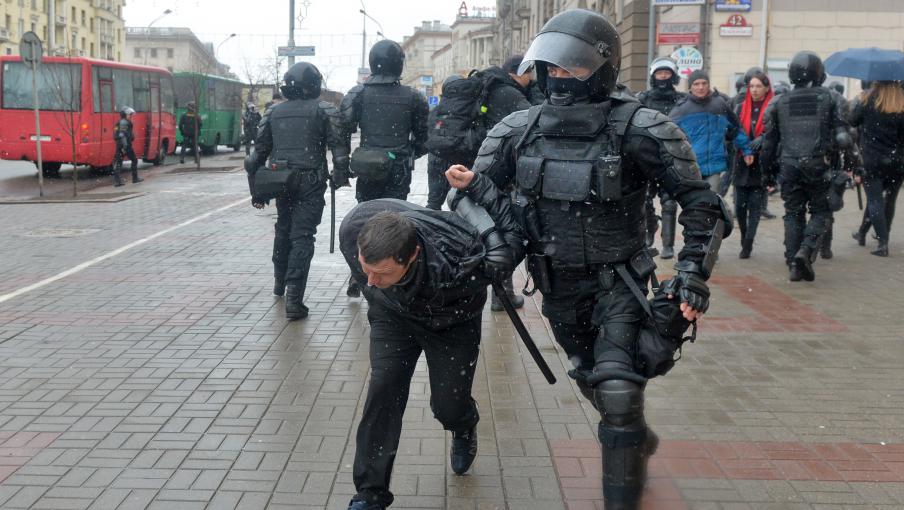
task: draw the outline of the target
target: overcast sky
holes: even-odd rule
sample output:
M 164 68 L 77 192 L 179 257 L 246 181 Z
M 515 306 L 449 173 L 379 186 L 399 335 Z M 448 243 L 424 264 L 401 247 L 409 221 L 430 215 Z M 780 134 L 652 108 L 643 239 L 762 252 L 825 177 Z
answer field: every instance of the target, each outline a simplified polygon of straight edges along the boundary
M 361 60 L 362 1 L 368 14 L 379 22 L 386 37 L 399 42 L 424 20 L 439 20 L 447 24 L 453 23 L 462 0 L 296 0 L 296 45 L 314 45 L 317 56 L 304 59 L 316 64 L 327 79 L 330 88 L 343 92 L 354 86 Z M 145 27 L 169 8 L 174 12 L 154 23 L 154 27 L 190 27 L 200 39 L 220 46 L 218 58 L 244 79 L 242 69 L 247 65 L 255 68 L 265 65 L 273 66 L 276 47 L 286 45 L 288 40 L 289 0 L 130 0 L 124 10 L 125 26 L 130 27 Z M 367 20 L 367 50 L 378 39 L 376 33 L 379 29 L 373 21 Z M 495 1 L 481 0 L 467 5 L 492 7 Z M 237 33 L 235 38 L 227 40 L 230 33 Z

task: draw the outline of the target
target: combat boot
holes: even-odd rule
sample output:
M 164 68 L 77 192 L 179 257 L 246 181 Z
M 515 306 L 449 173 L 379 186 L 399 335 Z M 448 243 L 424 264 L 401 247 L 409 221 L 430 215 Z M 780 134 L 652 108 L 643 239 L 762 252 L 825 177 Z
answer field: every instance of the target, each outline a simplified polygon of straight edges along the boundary
M 275 276 L 274 281 L 273 294 L 277 296 L 283 296 L 285 292 L 285 288 L 286 286 L 284 278 L 280 276 Z
M 290 320 L 298 320 L 305 319 L 308 315 L 309 311 L 302 301 L 303 297 L 302 294 L 303 290 L 298 285 L 287 285 L 285 288 L 285 302 L 286 318 Z
M 350 277 L 346 291 L 346 295 L 349 297 L 353 297 L 355 298 L 360 297 L 361 293 L 360 288 L 358 284 L 353 277 Z
M 453 431 L 453 436 L 450 454 L 451 462 L 451 466 L 454 472 L 459 475 L 463 475 L 469 469 L 476 457 L 478 444 L 476 425 L 466 432 L 462 433 L 457 433 Z
M 815 281 L 815 273 L 812 265 L 815 252 L 812 248 L 803 245 L 794 256 L 794 264 L 798 267 L 802 279 L 806 281 Z
M 871 252 L 871 254 L 882 257 L 888 257 L 889 254 L 888 243 L 880 243 L 877 250 Z
M 386 506 L 375 503 L 369 503 L 365 501 L 356 500 L 352 499 L 350 502 L 346 510 L 386 510 Z
M 510 275 L 503 283 L 503 287 L 510 301 L 515 309 L 519 309 L 524 306 L 524 301 L 523 297 L 516 294 L 513 287 L 512 277 Z M 491 291 L 491 311 L 504 311 L 504 306 L 502 302 L 497 296 L 495 291 Z
M 741 250 L 739 254 L 739 259 L 749 259 L 752 251 L 753 239 L 742 239 L 741 244 Z
M 865 246 L 866 242 L 866 233 L 859 230 L 852 232 L 852 238 L 856 241 L 859 246 Z
M 143 182 L 144 179 L 138 177 L 137 160 L 136 162 L 132 164 L 131 169 L 132 183 L 135 184 L 142 182 Z

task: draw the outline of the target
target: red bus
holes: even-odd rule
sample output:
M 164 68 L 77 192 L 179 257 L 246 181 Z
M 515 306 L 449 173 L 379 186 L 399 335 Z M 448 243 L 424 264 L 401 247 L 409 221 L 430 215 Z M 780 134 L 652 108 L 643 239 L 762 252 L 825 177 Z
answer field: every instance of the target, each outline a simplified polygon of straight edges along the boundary
M 43 166 L 46 174 L 57 174 L 62 163 L 72 163 L 72 139 L 75 139 L 76 163 L 102 171 L 110 168 L 114 159 L 115 146 L 113 130 L 121 109 L 128 106 L 135 110 L 132 120 L 135 138 L 133 145 L 136 156 L 154 164 L 161 164 L 176 148 L 176 120 L 174 114 L 174 94 L 172 74 L 165 69 L 86 58 L 45 57 L 38 69 L 37 82 L 39 100 Z M 37 161 L 32 72 L 17 56 L 0 56 L 0 159 Z

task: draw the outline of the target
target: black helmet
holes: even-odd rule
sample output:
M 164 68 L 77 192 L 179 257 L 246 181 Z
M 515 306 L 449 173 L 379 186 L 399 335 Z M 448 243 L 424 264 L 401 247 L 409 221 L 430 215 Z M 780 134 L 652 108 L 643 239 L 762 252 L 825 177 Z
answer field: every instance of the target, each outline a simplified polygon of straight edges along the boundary
M 519 74 L 523 74 L 530 66 L 535 65 L 537 83 L 541 90 L 547 91 L 547 65 L 551 64 L 566 70 L 578 80 L 586 83 L 590 98 L 600 100 L 609 96 L 615 89 L 621 61 L 621 45 L 618 31 L 610 21 L 601 14 L 583 9 L 571 9 L 553 16 L 543 27 L 531 43 L 518 69 Z
M 374 44 L 369 53 L 369 62 L 371 73 L 375 75 L 384 75 L 400 77 L 404 68 L 405 55 L 400 45 L 392 40 L 383 39 Z
M 810 51 L 801 51 L 794 55 L 789 66 L 789 78 L 792 84 L 796 86 L 806 86 L 809 84 L 819 85 L 825 78 L 825 73 L 823 63 L 819 56 Z
M 667 70 L 671 71 L 672 75 L 670 79 L 671 86 L 677 85 L 680 81 L 680 77 L 677 64 L 674 59 L 667 57 L 658 57 L 651 63 L 649 71 L 649 79 L 650 85 L 655 87 L 657 84 L 654 76 L 657 71 L 663 70 Z
M 762 68 L 758 66 L 755 66 L 748 69 L 745 73 L 743 77 L 743 82 L 745 86 L 749 84 L 750 80 L 757 74 L 765 74 Z
M 776 96 L 780 95 L 789 91 L 790 87 L 788 83 L 781 81 L 774 86 L 773 91 Z
M 745 83 L 745 77 L 741 76 L 739 76 L 736 80 L 735 84 L 736 92 L 739 93 L 746 87 L 748 83 Z
M 843 95 L 845 90 L 845 87 L 839 82 L 835 81 L 828 83 L 828 88 L 832 89 L 839 93 Z
M 322 76 L 317 67 L 310 63 L 306 62 L 300 62 L 293 65 L 284 75 L 284 85 L 280 88 L 285 96 L 290 100 L 297 99 L 311 99 L 319 97 L 321 92 Z
M 194 111 L 195 107 L 195 103 L 192 101 L 191 101 L 187 103 L 186 106 L 189 111 Z

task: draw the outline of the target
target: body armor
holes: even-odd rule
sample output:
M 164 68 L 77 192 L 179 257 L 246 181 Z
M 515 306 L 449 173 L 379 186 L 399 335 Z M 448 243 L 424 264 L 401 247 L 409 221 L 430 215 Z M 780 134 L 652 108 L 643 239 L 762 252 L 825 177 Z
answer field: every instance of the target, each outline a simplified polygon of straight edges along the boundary
M 781 141 L 781 158 L 796 159 L 822 159 L 827 155 L 831 147 L 833 133 L 832 124 L 834 100 L 829 90 L 819 87 L 812 88 L 798 88 L 779 97 L 776 105 Z
M 413 129 L 412 120 L 415 107 L 412 95 L 416 93 L 404 85 L 365 85 L 359 95 L 360 105 L 360 114 L 358 123 L 362 134 L 361 146 L 372 147 L 403 149 L 408 149 L 410 144 L 410 135 Z
M 561 107 L 548 104 L 541 105 L 539 117 L 517 154 L 515 184 L 519 193 L 535 204 L 540 226 L 540 239 L 530 239 L 557 267 L 584 267 L 589 264 L 608 263 L 624 261 L 643 247 L 644 217 L 643 209 L 645 184 L 639 184 L 635 176 L 625 176 L 620 154 L 620 138 L 613 120 L 612 102 Z M 616 108 L 637 110 L 637 103 L 629 103 Z
M 638 95 L 638 100 L 646 107 L 657 111 L 668 116 L 674 108 L 686 95 L 673 89 L 662 90 L 653 88 Z
M 124 144 L 129 144 L 133 141 L 134 137 L 132 127 L 132 122 L 125 118 L 120 118 L 117 122 L 115 129 L 116 129 L 116 139 L 120 141 Z
M 275 106 L 269 114 L 269 119 L 273 141 L 273 150 L 270 156 L 271 161 L 286 161 L 290 168 L 325 169 L 327 164 L 325 156 L 326 146 L 326 135 L 321 128 L 322 124 L 318 119 L 320 104 L 318 99 L 291 100 Z

